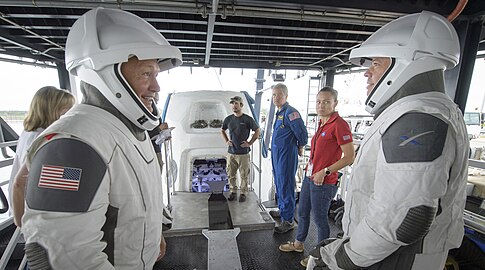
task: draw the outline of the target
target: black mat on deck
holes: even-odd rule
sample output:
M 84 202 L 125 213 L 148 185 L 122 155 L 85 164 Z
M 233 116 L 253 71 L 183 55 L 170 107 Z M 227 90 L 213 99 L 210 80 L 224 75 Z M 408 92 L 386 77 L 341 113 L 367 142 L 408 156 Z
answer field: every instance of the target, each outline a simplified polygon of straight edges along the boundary
M 209 230 L 220 230 L 233 229 L 233 225 L 231 215 L 226 197 L 221 193 L 212 193 L 209 198 L 208 201 L 209 226 Z

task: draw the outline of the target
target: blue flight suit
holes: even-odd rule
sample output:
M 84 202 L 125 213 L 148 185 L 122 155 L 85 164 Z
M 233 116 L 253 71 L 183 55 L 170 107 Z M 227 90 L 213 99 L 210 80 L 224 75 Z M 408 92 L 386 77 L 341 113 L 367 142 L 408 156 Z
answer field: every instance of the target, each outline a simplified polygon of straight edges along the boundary
M 272 165 L 275 182 L 278 204 L 282 221 L 287 221 L 292 222 L 294 217 L 295 203 L 295 178 L 298 162 L 298 147 L 306 145 L 308 140 L 308 134 L 306 128 L 299 112 L 291 106 L 287 102 L 277 111 L 273 128 L 271 147 Z

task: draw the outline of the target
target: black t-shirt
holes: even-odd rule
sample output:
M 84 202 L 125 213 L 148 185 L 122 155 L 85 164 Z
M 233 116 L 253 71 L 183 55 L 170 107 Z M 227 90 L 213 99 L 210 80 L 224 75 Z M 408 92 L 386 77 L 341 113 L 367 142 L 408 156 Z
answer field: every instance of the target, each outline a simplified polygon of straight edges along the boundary
M 240 146 L 243 141 L 247 141 L 251 130 L 256 131 L 259 127 L 252 117 L 245 114 L 237 118 L 233 113 L 224 119 L 222 127 L 223 130 L 229 130 L 230 139 L 234 145 L 228 147 L 228 152 L 232 154 L 246 154 L 250 152 L 250 148 L 244 148 Z

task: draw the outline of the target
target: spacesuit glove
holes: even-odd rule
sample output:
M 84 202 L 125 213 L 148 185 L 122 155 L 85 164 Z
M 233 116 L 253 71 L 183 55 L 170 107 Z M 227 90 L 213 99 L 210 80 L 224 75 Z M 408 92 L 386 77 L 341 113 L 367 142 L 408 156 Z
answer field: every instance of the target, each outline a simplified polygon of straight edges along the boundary
M 338 238 L 327 238 L 318 243 L 315 247 L 310 253 L 310 255 L 317 259 L 321 259 L 321 256 L 320 249 L 325 246 L 331 243 L 337 239 Z
M 314 269 L 312 270 L 319 270 L 328 269 L 328 268 L 321 258 L 321 254 L 320 252 L 321 248 L 331 243 L 337 239 L 335 238 L 327 238 L 329 239 L 325 239 L 319 243 L 318 243 L 314 249 L 310 251 L 310 256 L 312 256 L 314 260 L 315 264 Z
M 325 265 L 321 266 L 317 265 L 312 269 L 315 270 L 330 270 L 330 268 L 329 268 Z
M 171 129 L 164 129 L 166 130 L 162 130 L 159 134 L 152 138 L 152 140 L 155 140 L 155 143 L 158 145 L 160 145 L 167 140 L 171 138 Z
M 312 256 L 310 256 L 309 259 L 306 270 L 329 270 L 328 266 L 324 263 L 322 259 L 317 259 Z

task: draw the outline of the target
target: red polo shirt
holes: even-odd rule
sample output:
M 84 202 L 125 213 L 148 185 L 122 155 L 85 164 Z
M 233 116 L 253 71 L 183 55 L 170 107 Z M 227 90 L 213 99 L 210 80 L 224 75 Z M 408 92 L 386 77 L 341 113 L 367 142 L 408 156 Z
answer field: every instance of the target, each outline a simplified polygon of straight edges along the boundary
M 322 125 L 321 119 L 317 131 L 311 141 L 311 146 L 310 161 L 313 165 L 313 173 L 315 173 L 330 166 L 342 158 L 342 150 L 340 146 L 352 142 L 352 134 L 348 123 L 344 119 L 339 116 L 338 112 L 334 112 L 326 123 Z M 338 176 L 337 172 L 334 172 L 325 177 L 324 182 L 326 184 L 336 184 L 338 180 Z

